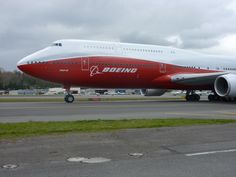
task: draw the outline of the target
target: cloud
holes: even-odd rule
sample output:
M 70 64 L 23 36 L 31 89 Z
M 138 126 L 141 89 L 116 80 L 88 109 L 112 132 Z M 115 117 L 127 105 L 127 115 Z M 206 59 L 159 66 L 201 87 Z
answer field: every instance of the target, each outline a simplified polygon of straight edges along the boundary
M 98 0 L 100 1 L 92 0 L 45 0 L 39 1 L 23 0 L 19 1 L 11 0 L 1 2 L 0 11 L 0 53 L 1 67 L 11 70 L 16 68 L 15 63 L 24 56 L 49 45 L 53 41 L 66 38 L 101 40 L 107 40 L 164 45 L 170 45 L 183 48 L 189 48 L 195 50 L 210 48 L 220 45 L 220 41 L 232 34 L 236 34 L 236 18 L 235 3 L 231 0 L 172 0 L 168 1 L 164 0 Z

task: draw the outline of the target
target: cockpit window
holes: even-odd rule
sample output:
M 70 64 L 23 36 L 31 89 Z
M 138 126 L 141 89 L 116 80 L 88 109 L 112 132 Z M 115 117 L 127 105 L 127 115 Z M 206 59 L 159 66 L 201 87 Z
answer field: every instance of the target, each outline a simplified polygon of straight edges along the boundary
M 60 46 L 61 48 L 62 44 L 63 43 L 53 43 L 52 46 Z

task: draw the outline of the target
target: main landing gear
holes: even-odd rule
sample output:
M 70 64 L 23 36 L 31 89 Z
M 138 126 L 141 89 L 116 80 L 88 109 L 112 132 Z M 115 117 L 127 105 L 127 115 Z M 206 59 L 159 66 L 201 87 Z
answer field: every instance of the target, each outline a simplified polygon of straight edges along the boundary
M 208 99 L 210 102 L 215 101 L 221 101 L 222 98 L 220 97 L 215 93 L 213 94 L 208 95 Z
M 186 100 L 189 101 L 199 101 L 200 99 L 200 95 L 197 94 L 193 91 L 187 91 L 186 94 Z
M 64 100 L 66 103 L 73 103 L 74 101 L 74 97 L 71 93 L 70 91 L 70 87 L 66 87 L 66 91 L 65 95 Z
M 208 95 L 208 100 L 211 102 L 219 102 L 217 101 L 231 102 L 236 101 L 236 98 L 232 97 L 222 97 L 218 96 L 213 90 L 213 94 Z
M 222 97 L 218 96 L 216 92 L 213 90 L 211 94 L 208 95 L 208 100 L 211 102 L 219 102 L 217 101 L 229 102 L 236 101 L 236 96 L 235 98 L 233 97 Z M 186 92 L 186 101 L 189 101 L 196 102 L 200 100 L 200 95 L 195 93 L 195 91 L 191 90 L 190 92 L 190 90 Z

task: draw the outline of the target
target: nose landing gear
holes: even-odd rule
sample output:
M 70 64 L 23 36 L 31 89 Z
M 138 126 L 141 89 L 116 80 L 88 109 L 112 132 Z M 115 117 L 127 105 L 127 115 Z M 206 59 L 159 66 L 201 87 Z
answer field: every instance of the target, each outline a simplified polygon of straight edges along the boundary
M 74 96 L 71 94 L 70 87 L 65 87 L 66 91 L 65 95 L 64 100 L 66 103 L 73 103 L 74 101 Z
M 65 95 L 64 99 L 66 103 L 73 103 L 74 101 L 74 96 L 72 94 L 69 94 Z

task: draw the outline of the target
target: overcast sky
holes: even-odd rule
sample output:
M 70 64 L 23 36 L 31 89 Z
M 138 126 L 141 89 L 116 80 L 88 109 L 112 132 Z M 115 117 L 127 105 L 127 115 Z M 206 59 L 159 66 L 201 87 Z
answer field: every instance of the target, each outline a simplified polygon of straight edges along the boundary
M 12 70 L 16 69 L 16 64 L 18 60 L 31 53 L 50 45 L 55 40 L 68 38 L 79 39 L 104 40 L 164 45 L 169 45 L 181 48 L 209 53 L 229 55 L 236 55 L 236 0 L 138 0 L 39 0 L 41 1 L 33 0 L 2 0 L 0 6 L 0 67 L 6 70 Z

